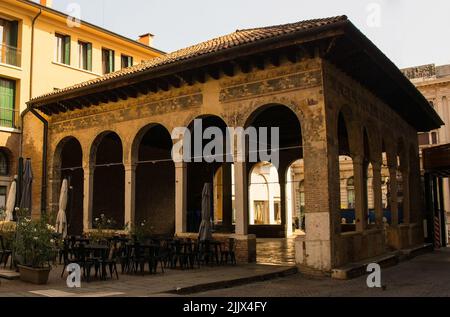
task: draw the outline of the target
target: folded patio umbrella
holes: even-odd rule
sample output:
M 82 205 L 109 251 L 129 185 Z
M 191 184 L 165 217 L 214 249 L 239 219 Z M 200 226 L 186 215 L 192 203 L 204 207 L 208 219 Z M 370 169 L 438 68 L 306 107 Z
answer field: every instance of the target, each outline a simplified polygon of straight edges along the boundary
M 32 182 L 33 178 L 31 166 L 31 160 L 27 159 L 25 163 L 25 166 L 23 176 L 23 186 L 21 199 L 19 207 L 22 209 L 27 209 L 30 216 L 31 212 L 31 204 L 32 186 Z
M 13 215 L 15 207 L 16 197 L 16 181 L 14 180 L 11 184 L 6 203 L 5 210 L 6 215 L 5 220 L 6 221 L 13 221 L 14 219 Z
M 205 183 L 203 188 L 202 197 L 202 219 L 199 230 L 199 240 L 212 240 L 211 215 L 211 187 L 209 183 Z
M 56 226 L 55 226 L 58 233 L 62 234 L 62 235 L 64 239 L 67 235 L 67 223 L 66 212 L 68 197 L 68 183 L 67 179 L 64 179 L 62 183 L 59 202 L 59 208 L 56 221 Z

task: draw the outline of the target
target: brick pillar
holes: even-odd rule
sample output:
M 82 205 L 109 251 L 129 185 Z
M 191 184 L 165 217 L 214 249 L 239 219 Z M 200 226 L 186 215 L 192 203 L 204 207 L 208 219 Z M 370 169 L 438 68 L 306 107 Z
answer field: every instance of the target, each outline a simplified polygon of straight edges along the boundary
M 374 204 L 376 224 L 379 227 L 381 227 L 383 223 L 382 221 L 383 217 L 382 194 L 382 184 L 381 167 L 381 163 L 377 162 L 373 162 L 375 163 L 372 163 L 373 171 L 373 182 L 372 187 L 373 185 Z
M 367 184 L 365 176 L 364 168 L 365 168 L 363 160 L 360 156 L 355 156 L 353 159 L 354 179 L 355 189 L 355 211 L 356 227 L 356 231 L 361 232 L 365 230 L 367 226 L 367 199 L 366 195 L 367 189 Z
M 175 165 L 175 220 L 175 230 L 176 234 L 185 233 L 187 230 L 187 164 L 184 162 L 176 162 Z
M 92 220 L 93 196 L 94 174 L 94 168 L 89 166 L 83 168 L 84 172 L 84 190 L 83 213 L 83 229 L 85 232 L 92 228 Z
M 124 219 L 125 225 L 130 229 L 134 227 L 135 221 L 135 201 L 136 169 L 136 164 L 124 164 L 125 174 L 125 215 Z

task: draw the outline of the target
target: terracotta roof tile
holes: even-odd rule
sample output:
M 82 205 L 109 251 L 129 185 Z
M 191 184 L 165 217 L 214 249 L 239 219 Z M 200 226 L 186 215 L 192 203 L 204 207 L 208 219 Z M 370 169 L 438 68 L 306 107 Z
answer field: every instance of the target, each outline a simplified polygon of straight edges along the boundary
M 166 55 L 161 56 L 131 67 L 124 69 L 87 81 L 33 98 L 30 102 L 32 103 L 46 97 L 59 95 L 88 86 L 101 83 L 124 76 L 149 70 L 165 65 L 180 61 L 229 49 L 254 42 L 300 31 L 332 24 L 348 20 L 346 16 L 337 16 L 335 17 L 307 20 L 293 23 L 257 28 L 238 30 L 230 34 L 212 39 L 192 46 L 175 51 Z

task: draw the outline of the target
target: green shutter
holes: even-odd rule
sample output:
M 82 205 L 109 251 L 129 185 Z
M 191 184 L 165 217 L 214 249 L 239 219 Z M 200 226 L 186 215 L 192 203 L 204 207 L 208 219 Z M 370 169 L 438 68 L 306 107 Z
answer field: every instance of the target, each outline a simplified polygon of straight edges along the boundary
M 114 62 L 114 52 L 113 50 L 109 50 L 109 65 L 108 63 L 109 68 L 108 72 L 114 72 L 115 67 Z
M 133 57 L 129 56 L 128 57 L 128 67 L 134 66 L 133 65 Z
M 70 36 L 65 36 L 64 39 L 64 64 L 69 65 L 70 65 L 70 51 L 71 45 Z
M 92 45 L 91 43 L 87 43 L 86 47 L 87 49 L 87 70 L 92 71 Z
M 15 85 L 14 81 L 4 79 L 0 79 L 0 125 L 5 127 L 9 127 L 14 128 L 14 117 Z
M 7 41 L 7 45 L 17 48 L 18 42 L 18 21 L 13 21 L 8 23 L 10 23 L 10 30 L 9 35 Z

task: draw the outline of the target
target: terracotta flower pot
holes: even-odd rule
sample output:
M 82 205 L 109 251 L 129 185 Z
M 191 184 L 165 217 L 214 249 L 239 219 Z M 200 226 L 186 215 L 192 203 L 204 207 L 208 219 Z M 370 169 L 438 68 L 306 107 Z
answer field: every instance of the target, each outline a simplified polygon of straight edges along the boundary
M 50 267 L 46 268 L 35 268 L 24 266 L 18 265 L 20 275 L 20 279 L 25 282 L 34 283 L 32 284 L 42 285 L 47 284 L 49 276 L 51 269 Z

